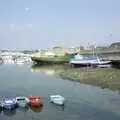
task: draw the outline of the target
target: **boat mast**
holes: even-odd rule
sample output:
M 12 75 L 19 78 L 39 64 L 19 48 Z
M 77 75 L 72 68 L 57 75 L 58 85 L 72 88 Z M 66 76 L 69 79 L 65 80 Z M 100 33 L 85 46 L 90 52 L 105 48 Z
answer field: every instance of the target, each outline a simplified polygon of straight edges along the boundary
M 93 56 L 94 56 L 98 57 L 96 48 L 96 44 L 97 43 L 93 42 L 93 48 L 92 46 L 93 50 Z

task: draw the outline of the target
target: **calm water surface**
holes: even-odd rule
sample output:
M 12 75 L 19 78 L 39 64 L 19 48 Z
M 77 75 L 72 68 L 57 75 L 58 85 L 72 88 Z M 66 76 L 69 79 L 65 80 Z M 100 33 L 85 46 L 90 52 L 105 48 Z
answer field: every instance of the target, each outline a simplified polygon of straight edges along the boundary
M 53 71 L 39 72 L 34 72 L 32 71 L 30 66 L 5 65 L 1 65 L 0 68 L 0 96 L 12 96 L 23 95 L 27 96 L 32 95 L 39 95 L 44 96 L 45 102 L 44 107 L 40 109 L 34 109 L 30 108 L 28 109 L 24 109 L 20 108 L 13 111 L 1 111 L 0 114 L 0 120 L 120 120 L 120 96 L 117 92 L 113 92 L 107 89 L 100 89 L 99 87 L 95 87 L 88 85 L 81 84 L 76 82 L 72 82 L 68 80 L 63 80 L 58 77 L 59 76 L 51 75 L 55 72 Z M 66 103 L 64 107 L 57 106 L 53 104 L 49 103 L 49 96 L 52 94 L 59 94 L 63 95 L 66 99 Z

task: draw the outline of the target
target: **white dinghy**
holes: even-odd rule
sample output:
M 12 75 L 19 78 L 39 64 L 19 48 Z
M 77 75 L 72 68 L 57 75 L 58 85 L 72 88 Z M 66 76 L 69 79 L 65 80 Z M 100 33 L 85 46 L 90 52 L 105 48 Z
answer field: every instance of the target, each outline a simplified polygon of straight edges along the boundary
M 59 95 L 51 95 L 50 97 L 50 101 L 56 104 L 60 105 L 64 105 L 65 100 L 63 96 Z
M 23 96 L 18 96 L 20 97 L 16 97 L 16 101 L 19 107 L 27 107 L 28 103 L 29 103 L 29 99 L 28 98 Z

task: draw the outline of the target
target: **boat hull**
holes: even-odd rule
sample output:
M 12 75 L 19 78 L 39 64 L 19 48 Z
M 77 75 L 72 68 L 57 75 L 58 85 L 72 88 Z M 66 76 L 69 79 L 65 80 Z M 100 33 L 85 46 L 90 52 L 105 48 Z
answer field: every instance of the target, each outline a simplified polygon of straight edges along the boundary
M 39 107 L 43 106 L 44 102 L 43 104 L 43 97 L 37 96 L 32 96 L 30 97 L 29 98 L 29 105 L 33 107 L 39 108 Z
M 4 105 L 3 108 L 6 109 L 10 109 L 10 110 L 15 108 L 15 105 Z
M 53 104 L 54 103 L 58 105 L 64 105 L 64 101 L 65 101 L 64 97 L 63 97 L 59 95 L 52 95 L 50 96 L 50 100 Z
M 29 102 L 29 101 L 27 97 L 23 97 L 19 96 L 21 97 L 16 97 L 16 103 L 17 103 L 19 107 L 27 107 Z
M 17 105 L 16 103 L 12 104 L 5 104 L 3 105 L 3 109 L 8 109 L 9 110 L 14 109 L 18 106 Z
M 77 56 L 73 56 L 75 57 L 68 62 L 73 66 L 77 66 L 84 67 L 88 66 L 89 68 L 89 66 L 96 67 L 99 65 L 106 65 L 111 64 L 111 61 L 105 61 L 101 59 L 98 57 L 91 55 L 75 55 Z
M 17 103 L 16 103 L 15 99 L 4 99 L 2 103 L 3 109 L 9 109 L 9 110 L 13 109 L 17 107 Z
M 103 67 L 101 66 L 105 67 L 105 64 L 107 66 L 111 66 L 111 61 L 106 62 L 108 61 L 102 62 L 74 62 L 76 61 L 70 63 L 72 67 L 96 67 L 100 66 Z
M 29 105 L 25 102 L 21 102 L 17 103 L 19 107 L 27 107 Z

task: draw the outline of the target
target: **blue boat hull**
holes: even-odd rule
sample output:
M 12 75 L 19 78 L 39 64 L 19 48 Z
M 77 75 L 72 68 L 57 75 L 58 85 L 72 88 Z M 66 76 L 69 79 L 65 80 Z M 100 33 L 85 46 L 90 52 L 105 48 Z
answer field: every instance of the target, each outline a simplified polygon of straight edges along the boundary
M 7 104 L 2 107 L 5 109 L 9 109 L 10 110 L 16 108 L 18 106 L 15 104 Z

